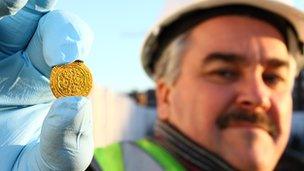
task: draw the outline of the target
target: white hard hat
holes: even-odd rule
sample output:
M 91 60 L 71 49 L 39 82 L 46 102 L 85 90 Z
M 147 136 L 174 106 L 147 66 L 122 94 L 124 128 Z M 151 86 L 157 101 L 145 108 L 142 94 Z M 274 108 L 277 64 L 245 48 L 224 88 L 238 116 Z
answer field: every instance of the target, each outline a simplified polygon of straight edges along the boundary
M 167 44 L 163 43 L 164 39 L 172 39 L 178 35 L 173 35 L 172 31 L 179 27 L 183 27 L 184 21 L 193 19 L 191 17 L 195 18 L 195 11 L 200 11 L 213 9 L 222 7 L 233 6 L 246 6 L 253 7 L 275 14 L 279 16 L 288 22 L 293 28 L 296 33 L 297 38 L 299 46 L 303 47 L 304 37 L 304 12 L 298 9 L 293 5 L 291 0 L 169 0 L 173 2 L 171 6 L 173 9 L 166 8 L 166 13 L 162 19 L 151 29 L 146 38 L 143 45 L 141 55 L 142 64 L 144 69 L 149 76 L 153 79 L 154 70 L 154 66 L 159 57 L 163 49 Z M 206 15 L 201 13 L 198 15 Z

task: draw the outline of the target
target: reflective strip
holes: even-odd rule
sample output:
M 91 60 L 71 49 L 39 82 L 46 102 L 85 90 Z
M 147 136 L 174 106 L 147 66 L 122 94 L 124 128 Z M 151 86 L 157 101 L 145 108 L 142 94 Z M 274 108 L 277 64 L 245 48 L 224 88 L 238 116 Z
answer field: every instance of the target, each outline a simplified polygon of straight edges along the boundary
M 123 150 L 124 164 L 125 164 L 124 167 L 126 171 L 164 171 L 163 167 L 150 155 L 144 150 L 140 147 L 134 142 L 124 142 L 126 143 L 121 143 L 121 146 Z
M 186 169 L 170 154 L 163 148 L 150 141 L 146 139 L 143 139 L 138 141 L 135 143 L 150 155 L 167 171 L 185 171 Z
M 116 143 L 104 148 L 96 148 L 94 152 L 94 156 L 100 166 L 101 166 L 103 171 L 124 171 L 124 164 L 122 156 L 122 152 L 121 145 L 120 143 Z

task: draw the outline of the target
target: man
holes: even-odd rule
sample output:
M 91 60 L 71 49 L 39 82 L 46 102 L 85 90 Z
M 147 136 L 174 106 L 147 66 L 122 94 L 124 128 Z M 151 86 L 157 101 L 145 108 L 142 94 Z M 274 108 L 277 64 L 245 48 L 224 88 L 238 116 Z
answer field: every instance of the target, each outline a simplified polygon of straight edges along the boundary
M 92 36 L 91 31 L 85 23 L 73 14 L 60 11 L 51 11 L 57 0 L 0 0 L 0 170 L 5 171 L 33 171 L 60 170 L 64 171 L 71 170 L 85 170 L 89 164 L 93 155 L 93 141 L 91 115 L 91 108 L 89 100 L 85 97 L 66 97 L 55 99 L 49 87 L 49 79 L 51 70 L 53 66 L 70 63 L 84 57 L 88 54 L 92 40 Z
M 168 15 L 156 25 L 149 34 L 143 47 L 142 60 L 145 71 L 156 83 L 156 88 L 158 119 L 155 129 L 155 136 L 135 142 L 126 142 L 112 145 L 104 149 L 96 149 L 95 158 L 103 170 L 251 170 L 273 170 L 286 146 L 290 131 L 292 107 L 292 101 L 291 97 L 298 60 L 303 56 L 304 24 L 304 14 L 293 7 L 288 5 L 282 1 L 264 0 L 200 0 L 179 3 L 180 7 Z

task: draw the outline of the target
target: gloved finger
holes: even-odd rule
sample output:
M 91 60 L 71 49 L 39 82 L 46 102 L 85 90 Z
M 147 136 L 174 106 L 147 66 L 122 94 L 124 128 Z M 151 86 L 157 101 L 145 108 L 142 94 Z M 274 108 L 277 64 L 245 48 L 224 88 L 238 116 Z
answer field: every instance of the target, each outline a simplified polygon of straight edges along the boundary
M 40 18 L 54 6 L 57 0 L 30 0 L 27 2 L 27 0 L 0 0 L 0 15 L 1 17 L 1 12 L 5 12 L 8 16 L 3 17 L 0 21 L 0 60 L 1 60 L 14 54 L 19 51 L 24 49 L 29 42 L 35 31 L 37 27 Z M 26 6 L 19 10 L 24 5 L 26 1 L 27 3 Z M 11 10 L 7 13 L 4 8 L 7 8 L 7 10 Z M 15 13 L 15 15 L 9 15 Z M 18 9 L 18 13 L 16 13 Z
M 15 14 L 22 8 L 26 5 L 27 10 L 31 9 L 37 12 L 46 12 L 53 8 L 57 2 L 57 0 L 16 0 L 0 0 L 0 17 L 2 17 L 8 15 L 13 15 Z
M 34 66 L 42 73 L 46 76 L 49 76 L 51 68 L 56 65 L 70 63 L 76 60 L 84 60 L 84 58 L 88 56 L 93 40 L 93 35 L 92 31 L 86 23 L 77 16 L 73 14 L 66 12 L 56 10 L 50 12 L 43 16 L 39 22 L 38 27 L 24 54 L 29 58 Z
M 47 12 L 51 10 L 55 5 L 57 2 L 57 0 L 29 0 L 27 4 L 26 3 L 26 8 L 28 8 L 36 11 L 37 12 Z
M 40 137 L 40 153 L 43 160 L 45 162 L 53 169 L 50 170 L 84 170 L 89 164 L 92 158 L 94 145 L 93 145 L 92 122 L 92 114 L 91 103 L 87 98 L 83 97 L 64 97 L 56 100 L 53 104 L 47 116 L 44 121 Z
M 0 108 L 4 108 L 7 106 L 23 106 L 39 104 L 46 103 L 52 101 L 54 98 L 50 89 L 49 83 L 49 79 L 43 76 L 31 63 L 23 54 L 19 51 L 10 57 L 0 61 L 0 73 L 1 77 L 0 86 Z
M 18 11 L 26 4 L 28 0 L 0 0 L 0 18 L 7 15 L 12 15 L 17 13 L 17 11 Z

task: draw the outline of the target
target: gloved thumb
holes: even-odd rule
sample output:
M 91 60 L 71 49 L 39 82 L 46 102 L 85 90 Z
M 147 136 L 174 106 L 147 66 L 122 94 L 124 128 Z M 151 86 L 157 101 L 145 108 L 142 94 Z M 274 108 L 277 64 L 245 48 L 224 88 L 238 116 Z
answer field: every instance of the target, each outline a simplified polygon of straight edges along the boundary
M 55 5 L 57 2 L 57 0 L 29 0 L 29 1 L 26 5 L 26 7 L 36 11 L 42 12 L 46 12 L 51 10 Z
M 87 98 L 83 97 L 65 97 L 56 100 L 53 104 L 47 116 L 44 121 L 42 128 L 40 139 L 40 150 L 41 156 L 44 160 L 51 168 L 51 170 L 83 170 L 89 165 L 93 155 L 93 150 L 92 119 L 92 115 L 91 103 Z

